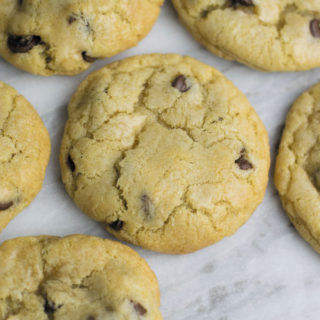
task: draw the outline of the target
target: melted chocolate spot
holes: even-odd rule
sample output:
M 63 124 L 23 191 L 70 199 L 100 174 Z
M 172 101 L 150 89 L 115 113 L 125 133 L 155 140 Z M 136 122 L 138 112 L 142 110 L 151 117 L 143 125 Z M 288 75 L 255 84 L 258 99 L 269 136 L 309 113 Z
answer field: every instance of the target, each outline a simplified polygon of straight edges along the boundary
M 109 225 L 112 229 L 116 231 L 120 231 L 123 228 L 124 222 L 118 219 L 117 220 L 109 224 Z
M 146 217 L 151 217 L 151 216 L 153 212 L 152 212 L 154 208 L 153 204 L 150 198 L 145 194 L 144 193 L 141 197 L 142 207 L 142 209 Z
M 98 58 L 92 57 L 87 55 L 87 54 L 84 50 L 84 52 L 82 52 L 83 61 L 84 60 L 89 63 L 91 63 L 95 62 Z
M 236 160 L 235 161 L 235 162 L 239 167 L 241 170 L 248 170 L 253 169 L 253 165 L 246 159 L 244 154 L 242 153 L 240 157 Z
M 176 77 L 174 81 L 172 83 L 172 87 L 176 88 L 178 90 L 182 93 L 183 93 L 189 90 L 190 88 L 187 84 L 186 82 L 187 78 L 183 75 L 179 75 L 181 76 Z
M 2 203 L 0 201 L 0 211 L 4 211 L 10 208 L 13 204 L 13 202 L 12 201 L 8 202 Z
M 75 168 L 75 164 L 70 155 L 69 153 L 67 160 L 67 164 L 71 171 L 74 172 L 76 167 Z
M 25 36 L 13 35 L 9 35 L 7 42 L 8 48 L 14 53 L 25 53 L 29 51 L 35 46 L 43 43 L 40 36 Z
M 318 38 L 320 38 L 320 20 L 316 19 L 313 19 L 310 23 L 310 31 L 313 37 Z
M 131 304 L 132 303 L 137 314 L 142 316 L 146 314 L 147 312 L 147 311 L 141 304 L 131 300 Z

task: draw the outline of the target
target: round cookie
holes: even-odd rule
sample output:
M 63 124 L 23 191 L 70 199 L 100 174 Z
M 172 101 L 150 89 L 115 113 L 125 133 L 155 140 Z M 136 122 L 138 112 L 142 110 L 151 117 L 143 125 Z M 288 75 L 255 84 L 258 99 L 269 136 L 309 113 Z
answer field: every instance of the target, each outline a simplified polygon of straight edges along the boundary
M 268 179 L 269 159 L 269 149 L 267 133 L 261 121 L 242 93 L 218 71 L 192 58 L 175 55 L 154 54 L 138 56 L 113 63 L 91 74 L 80 86 L 69 104 L 69 116 L 62 143 L 60 159 L 63 181 L 69 194 L 83 211 L 96 220 L 104 224 L 107 230 L 117 237 L 152 250 L 170 253 L 185 253 L 194 251 L 211 244 L 236 231 L 249 217 L 263 198 Z
M 11 87 L 0 81 L 0 183 L 0 231 L 21 211 L 28 206 L 40 190 L 45 176 L 45 170 L 48 163 L 50 152 L 50 140 L 49 135 L 42 121 L 35 110 L 28 101 Z
M 136 45 L 149 32 L 158 16 L 163 0 L 62 0 L 0 0 L 0 55 L 10 63 L 19 68 L 32 73 L 47 76 L 57 74 L 75 75 L 85 70 L 97 59 L 112 56 Z
M 4 242 L 0 247 L 0 320 L 10 319 L 37 320 L 55 319 L 90 320 L 108 319 L 113 320 L 162 320 L 159 310 L 160 296 L 156 277 L 147 264 L 140 256 L 131 249 L 119 243 L 94 237 L 77 235 L 62 238 L 43 236 L 18 238 Z
M 316 0 L 305 1 L 301 0 L 217 0 L 172 0 L 175 7 L 182 21 L 194 37 L 198 41 L 217 56 L 230 60 L 236 60 L 253 68 L 268 71 L 293 71 L 306 70 L 320 66 L 320 1 Z
M 320 83 L 301 95 L 293 105 L 287 117 L 286 124 L 282 137 L 276 164 L 274 179 L 284 208 L 292 222 L 303 238 L 311 244 L 314 249 L 320 253 L 320 150 Z

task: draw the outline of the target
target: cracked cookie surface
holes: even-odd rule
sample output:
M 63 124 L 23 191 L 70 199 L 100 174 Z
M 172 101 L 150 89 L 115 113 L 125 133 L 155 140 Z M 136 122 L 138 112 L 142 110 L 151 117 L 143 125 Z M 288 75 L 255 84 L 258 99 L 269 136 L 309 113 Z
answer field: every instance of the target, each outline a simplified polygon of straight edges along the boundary
M 256 69 L 268 71 L 295 71 L 306 70 L 320 66 L 320 2 L 316 0 L 300 0 L 178 0 L 172 0 L 181 20 L 194 37 L 198 41 L 217 56 L 230 60 L 236 60 Z
M 310 243 L 314 249 L 320 253 L 320 157 L 320 83 L 301 95 L 293 105 L 287 116 L 286 125 L 281 140 L 279 151 L 277 158 L 274 178 L 283 206 L 287 213 L 290 219 L 304 239 Z
M 21 211 L 28 206 L 40 190 L 45 176 L 45 171 L 49 160 L 50 150 L 50 140 L 49 135 L 42 121 L 35 110 L 28 101 L 10 86 L 0 81 L 0 183 L 0 231 Z
M 61 74 L 74 75 L 87 69 L 95 60 L 112 56 L 136 45 L 149 32 L 158 16 L 163 0 L 73 0 L 0 0 L 0 55 L 16 67 L 35 74 L 46 75 Z
M 152 54 L 133 57 L 111 64 L 91 74 L 79 87 L 68 106 L 69 116 L 62 143 L 60 158 L 63 181 L 69 194 L 83 211 L 104 225 L 108 231 L 117 237 L 149 249 L 162 252 L 183 253 L 197 250 L 235 232 L 249 217 L 262 200 L 268 179 L 269 159 L 268 137 L 263 124 L 243 94 L 218 71 L 192 58 L 175 55 Z
M 144 260 L 130 248 L 119 243 L 94 237 L 79 235 L 73 235 L 63 238 L 44 236 L 18 238 L 4 242 L 0 247 L 0 320 L 45 320 L 49 319 L 62 320 L 101 320 L 105 319 L 116 320 L 162 320 L 159 310 L 160 296 L 156 277 Z

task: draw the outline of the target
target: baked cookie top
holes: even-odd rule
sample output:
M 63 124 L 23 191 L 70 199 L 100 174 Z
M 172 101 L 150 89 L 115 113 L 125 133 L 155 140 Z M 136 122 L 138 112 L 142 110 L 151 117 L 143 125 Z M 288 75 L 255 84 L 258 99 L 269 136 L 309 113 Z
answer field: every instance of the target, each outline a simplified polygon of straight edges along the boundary
M 0 247 L 0 319 L 43 320 L 51 319 L 94 320 L 106 319 L 115 320 L 162 320 L 159 310 L 160 302 L 158 284 L 155 276 L 147 264 L 139 255 L 129 248 L 119 243 L 94 237 L 74 235 L 62 238 L 43 236 L 18 238 L 4 242 Z
M 0 81 L 0 183 L 0 231 L 22 210 L 30 203 L 40 190 L 45 176 L 45 170 L 48 163 L 50 152 L 50 140 L 49 135 L 42 121 L 35 110 L 27 100 L 14 89 L 8 85 Z
M 274 180 L 282 201 L 283 206 L 295 226 L 302 236 L 320 253 L 320 156 L 320 83 L 301 95 L 293 105 L 287 117 L 286 124 L 282 137 L 276 164 Z
M 217 70 L 192 58 L 175 55 L 152 54 L 134 57 L 113 63 L 91 74 L 80 86 L 69 104 L 69 116 L 63 139 L 60 158 L 63 181 L 69 194 L 83 211 L 98 221 L 103 223 L 109 232 L 120 238 L 152 250 L 174 253 L 184 253 L 197 250 L 235 232 L 249 217 L 263 198 L 268 178 L 269 160 L 268 137 L 262 122 L 243 94 Z
M 137 44 L 149 32 L 158 16 L 163 0 L 77 0 L 0 0 L 0 55 L 15 66 L 31 73 L 43 75 L 64 74 L 73 75 L 85 70 L 97 59 L 112 56 Z
M 311 69 L 320 66 L 320 0 L 276 0 L 172 0 L 182 21 L 198 41 L 215 54 L 226 59 L 236 60 L 254 68 L 269 71 L 294 71 Z

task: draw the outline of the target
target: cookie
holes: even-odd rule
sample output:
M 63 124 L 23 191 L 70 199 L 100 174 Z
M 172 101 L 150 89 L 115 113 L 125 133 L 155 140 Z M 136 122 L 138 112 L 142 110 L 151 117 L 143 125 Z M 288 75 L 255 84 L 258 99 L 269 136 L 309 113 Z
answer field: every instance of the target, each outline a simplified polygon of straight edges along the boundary
M 262 1 L 256 0 L 172 0 L 181 20 L 194 37 L 198 41 L 217 56 L 230 60 L 235 60 L 256 69 L 267 71 L 295 71 L 306 70 L 320 66 L 320 2 L 316 0 L 305 1 L 295 0 Z
M 128 1 L 122 0 L 61 0 L 57 1 L 39 0 L 0 0 L 0 55 L 10 63 L 19 68 L 32 73 L 47 76 L 56 74 L 75 75 L 87 69 L 95 60 L 112 56 L 136 45 L 151 29 L 158 16 L 163 0 L 132 0 Z
M 40 190 L 44 179 L 46 167 L 48 163 L 50 151 L 50 140 L 49 135 L 42 121 L 35 110 L 25 98 L 18 93 L 11 87 L 0 81 L 0 183 L 0 231 L 21 211 L 28 206 Z
M 276 162 L 274 180 L 284 208 L 293 224 L 304 239 L 310 243 L 314 249 L 320 253 L 320 198 L 319 196 L 320 190 L 320 90 L 320 83 L 301 95 L 293 105 L 287 117 L 286 123 L 281 140 L 279 151 Z
M 96 320 L 104 319 L 117 320 L 162 320 L 159 310 L 159 291 L 156 277 L 147 264 L 140 256 L 131 249 L 119 243 L 94 237 L 79 235 L 74 235 L 63 238 L 44 236 L 18 238 L 4 242 L 0 247 L 0 319 L 43 320 L 49 319 Z
M 83 211 L 104 225 L 108 231 L 117 237 L 148 249 L 170 253 L 185 253 L 194 251 L 211 244 L 236 231 L 249 217 L 263 198 L 268 178 L 269 158 L 268 137 L 262 122 L 243 94 L 217 70 L 192 58 L 175 55 L 154 54 L 138 56 L 113 63 L 90 75 L 80 86 L 69 104 L 69 116 L 62 143 L 60 159 L 63 181 L 69 194 Z

